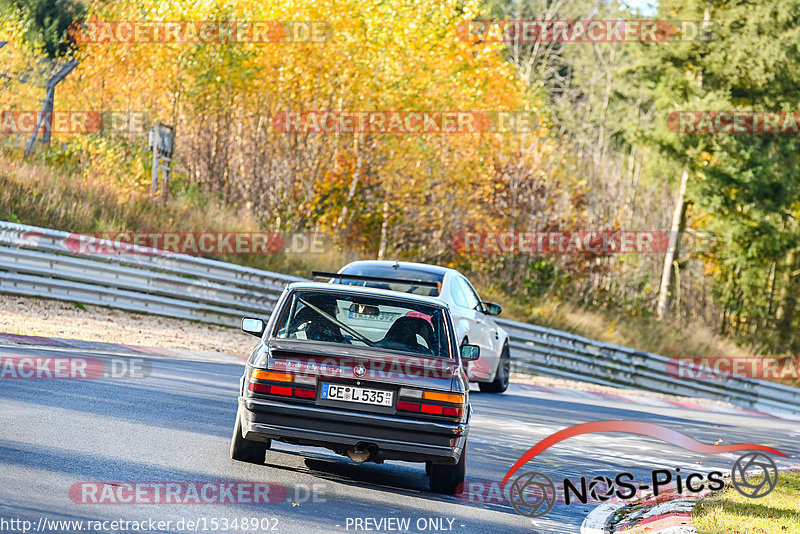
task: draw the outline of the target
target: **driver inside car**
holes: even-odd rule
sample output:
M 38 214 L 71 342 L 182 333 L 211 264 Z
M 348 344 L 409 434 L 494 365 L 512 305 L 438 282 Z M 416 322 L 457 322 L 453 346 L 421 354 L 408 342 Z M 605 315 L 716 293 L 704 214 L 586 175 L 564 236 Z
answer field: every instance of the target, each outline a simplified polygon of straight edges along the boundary
M 378 345 L 386 348 L 409 351 L 424 354 L 432 354 L 431 348 L 434 343 L 434 333 L 429 321 L 421 317 L 405 316 L 398 319 L 394 322 Z
M 308 305 L 306 305 L 296 313 L 289 330 L 292 337 L 311 340 L 341 343 L 349 343 L 342 333 L 341 329 L 319 312 L 319 310 L 335 318 L 338 312 L 337 299 L 330 295 L 316 295 L 308 298 Z

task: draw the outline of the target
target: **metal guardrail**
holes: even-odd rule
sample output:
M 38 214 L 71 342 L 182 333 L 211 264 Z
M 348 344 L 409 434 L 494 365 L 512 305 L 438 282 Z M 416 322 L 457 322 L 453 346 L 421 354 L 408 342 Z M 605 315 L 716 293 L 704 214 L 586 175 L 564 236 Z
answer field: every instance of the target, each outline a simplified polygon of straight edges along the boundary
M 511 339 L 512 369 L 524 373 L 581 381 L 610 386 L 631 388 L 681 396 L 709 398 L 768 412 L 785 412 L 800 415 L 800 389 L 773 382 L 720 374 L 709 368 L 681 367 L 678 361 L 664 356 L 598 341 L 560 331 L 512 321 L 498 320 L 499 324 L 508 331 Z M 702 375 L 703 378 L 687 378 L 680 375 L 685 372 Z
M 59 231 L 0 221 L 0 292 L 73 301 L 237 327 L 243 315 L 264 315 L 271 312 L 278 297 L 288 283 L 303 279 L 188 255 L 161 252 L 156 254 L 149 248 L 133 246 L 121 254 L 91 254 L 75 246 L 83 237 Z M 684 396 L 709 398 L 755 409 L 800 414 L 800 389 L 765 381 L 729 377 L 685 379 L 675 375 L 676 365 L 669 358 L 525 323 L 497 320 L 510 333 L 513 370 L 525 373 Z M 714 374 L 713 370 L 705 369 L 706 374 Z
M 81 245 L 89 242 L 89 238 L 54 230 L 0 221 L 0 292 L 32 296 L 41 296 L 84 303 L 104 305 L 127 310 L 196 320 L 230 326 L 238 326 L 243 315 L 269 313 L 286 285 L 303 279 L 199 257 L 162 252 L 156 253 L 147 247 L 132 246 L 120 253 L 96 254 L 81 250 Z M 92 245 L 107 246 L 107 250 L 114 250 L 114 243 L 91 240 Z

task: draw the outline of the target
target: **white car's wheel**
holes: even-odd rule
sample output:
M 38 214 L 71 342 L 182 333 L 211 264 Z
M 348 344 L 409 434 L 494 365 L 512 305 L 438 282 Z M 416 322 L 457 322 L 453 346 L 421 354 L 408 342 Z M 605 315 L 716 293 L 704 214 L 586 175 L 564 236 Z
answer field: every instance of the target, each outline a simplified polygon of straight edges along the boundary
M 498 367 L 493 382 L 479 383 L 479 387 L 482 392 L 497 393 L 502 393 L 508 388 L 510 376 L 510 355 L 508 345 L 505 345 L 498 363 Z

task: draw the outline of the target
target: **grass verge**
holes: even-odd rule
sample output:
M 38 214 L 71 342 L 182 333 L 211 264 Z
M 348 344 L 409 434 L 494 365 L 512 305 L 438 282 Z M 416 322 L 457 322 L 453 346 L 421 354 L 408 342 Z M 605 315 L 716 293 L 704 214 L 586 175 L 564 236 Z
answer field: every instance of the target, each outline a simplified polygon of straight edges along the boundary
M 207 231 L 222 232 L 248 232 L 263 231 L 256 219 L 245 210 L 221 207 L 190 187 L 177 191 L 167 205 L 158 204 L 146 195 L 123 194 L 117 189 L 100 181 L 88 180 L 72 173 L 60 172 L 48 165 L 20 160 L 14 156 L 0 153 L 0 220 L 8 221 L 79 233 L 106 232 L 156 232 L 160 231 L 181 232 Z M 206 257 L 266 270 L 300 276 L 307 276 L 312 268 L 337 270 L 343 255 L 327 252 L 323 254 L 214 255 Z
M 731 487 L 719 493 L 706 497 L 693 511 L 693 521 L 699 534 L 789 534 L 800 533 L 800 470 L 779 473 L 777 487 L 768 495 L 759 499 L 755 499 L 744 497 Z

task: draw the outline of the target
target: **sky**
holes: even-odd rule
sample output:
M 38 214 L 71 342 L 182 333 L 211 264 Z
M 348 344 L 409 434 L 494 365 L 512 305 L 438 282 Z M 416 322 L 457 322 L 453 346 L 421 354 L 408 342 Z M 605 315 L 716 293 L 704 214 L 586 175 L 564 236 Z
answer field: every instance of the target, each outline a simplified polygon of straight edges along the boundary
M 645 15 L 654 15 L 656 11 L 656 7 L 658 3 L 657 0 L 622 0 L 631 7 L 640 9 Z

